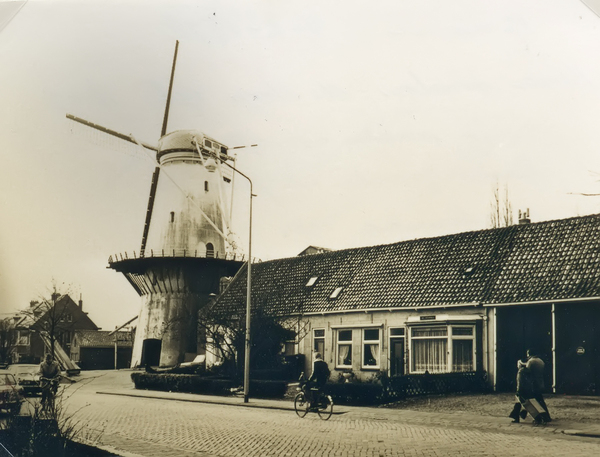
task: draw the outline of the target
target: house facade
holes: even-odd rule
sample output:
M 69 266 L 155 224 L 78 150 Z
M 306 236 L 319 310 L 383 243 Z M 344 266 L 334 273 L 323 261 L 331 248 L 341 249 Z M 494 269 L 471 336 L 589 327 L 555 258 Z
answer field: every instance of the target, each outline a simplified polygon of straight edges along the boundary
M 55 341 L 62 349 L 66 355 L 70 355 L 71 346 L 76 330 L 99 330 L 96 325 L 83 310 L 83 303 L 80 299 L 78 304 L 68 295 L 55 295 L 51 301 L 32 301 L 28 309 L 21 312 L 18 316 L 15 326 L 17 333 L 17 342 L 13 363 L 40 363 L 44 355 L 48 350 L 44 341 L 44 335 L 52 334 Z
M 462 372 L 484 372 L 491 387 L 497 390 L 513 390 L 518 358 L 524 358 L 527 348 L 534 348 L 545 360 L 546 387 L 553 392 L 600 394 L 600 214 L 574 218 L 406 241 L 388 245 L 358 248 L 269 261 L 253 265 L 252 306 L 285 318 L 298 319 L 298 335 L 294 350 L 306 356 L 306 371 L 310 372 L 314 351 L 322 353 L 334 376 L 351 371 L 356 378 L 366 379 L 383 373 L 393 376 Z M 243 314 L 246 287 L 245 272 L 241 270 L 215 305 L 222 311 Z

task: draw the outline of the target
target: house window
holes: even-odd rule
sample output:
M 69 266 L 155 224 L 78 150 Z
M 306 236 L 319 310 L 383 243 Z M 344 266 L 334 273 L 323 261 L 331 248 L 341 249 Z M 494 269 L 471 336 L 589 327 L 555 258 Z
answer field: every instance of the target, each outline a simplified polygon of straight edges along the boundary
M 321 353 L 324 357 L 325 341 L 325 330 L 323 329 L 314 329 L 313 332 L 313 351 Z
M 285 356 L 290 356 L 295 354 L 296 352 L 296 345 L 295 341 L 287 341 L 284 343 L 283 354 Z
M 380 328 L 372 328 L 370 329 L 363 329 L 363 368 L 379 368 L 380 364 Z
M 452 372 L 466 372 L 474 370 L 474 339 L 473 341 L 474 328 L 471 326 L 460 327 L 456 326 L 452 326 Z
M 25 330 L 20 330 L 18 331 L 17 332 L 17 345 L 24 346 L 29 346 L 30 344 L 30 336 L 29 331 Z
M 389 366 L 390 376 L 400 376 L 405 374 L 405 333 L 404 328 L 389 328 L 389 335 L 390 340 L 389 347 Z
M 352 368 L 352 330 L 337 330 L 337 340 L 336 363 L 336 367 L 341 368 Z
M 434 373 L 457 372 L 474 371 L 475 367 L 474 358 L 474 326 L 440 326 L 412 327 L 411 332 L 411 373 Z

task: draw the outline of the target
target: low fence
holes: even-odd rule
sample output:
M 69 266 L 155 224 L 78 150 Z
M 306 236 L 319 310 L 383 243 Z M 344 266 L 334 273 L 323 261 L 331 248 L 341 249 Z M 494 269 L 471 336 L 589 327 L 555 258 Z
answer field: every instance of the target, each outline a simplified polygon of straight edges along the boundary
M 464 372 L 460 373 L 430 374 L 383 377 L 377 382 L 330 383 L 325 386 L 325 390 L 337 404 L 367 405 L 388 403 L 405 399 L 412 396 L 457 393 L 482 393 L 490 390 L 487 381 L 487 372 Z

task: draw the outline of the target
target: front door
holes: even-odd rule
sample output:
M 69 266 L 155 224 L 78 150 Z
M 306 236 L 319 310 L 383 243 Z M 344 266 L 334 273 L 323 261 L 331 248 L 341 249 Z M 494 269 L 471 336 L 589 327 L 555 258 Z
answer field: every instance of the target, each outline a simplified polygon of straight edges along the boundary
M 405 352 L 404 345 L 404 338 L 390 338 L 390 376 L 400 376 L 405 374 L 404 364 L 404 356 Z

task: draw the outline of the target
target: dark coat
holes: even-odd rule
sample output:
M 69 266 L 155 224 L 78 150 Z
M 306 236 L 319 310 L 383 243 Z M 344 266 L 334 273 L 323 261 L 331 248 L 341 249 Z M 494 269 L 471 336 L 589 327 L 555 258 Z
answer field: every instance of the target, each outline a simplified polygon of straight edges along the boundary
M 316 360 L 313 367 L 313 371 L 309 380 L 317 386 L 322 387 L 327 381 L 330 375 L 330 372 L 327 363 L 322 360 Z

